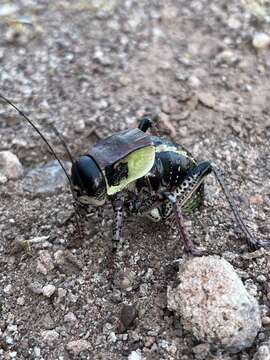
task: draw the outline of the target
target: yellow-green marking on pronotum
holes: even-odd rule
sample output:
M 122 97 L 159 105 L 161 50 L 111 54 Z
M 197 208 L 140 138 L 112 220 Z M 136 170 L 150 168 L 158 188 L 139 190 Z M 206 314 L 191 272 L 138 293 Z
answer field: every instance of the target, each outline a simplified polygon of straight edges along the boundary
M 154 146 L 148 146 L 135 151 L 130 154 L 114 165 L 116 166 L 120 163 L 128 163 L 128 177 L 122 180 L 119 185 L 115 186 L 109 186 L 108 182 L 106 181 L 107 191 L 108 195 L 112 195 L 124 189 L 127 185 L 136 180 L 146 175 L 151 169 L 154 163 L 155 159 L 155 150 Z

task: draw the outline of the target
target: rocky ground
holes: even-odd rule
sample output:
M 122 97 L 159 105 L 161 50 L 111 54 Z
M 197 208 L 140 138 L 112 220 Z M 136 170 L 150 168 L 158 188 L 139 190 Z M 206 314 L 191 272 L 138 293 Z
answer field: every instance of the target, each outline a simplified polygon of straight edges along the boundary
M 17 0 L 0 2 L 0 75 L 1 93 L 10 98 L 37 122 L 61 158 L 68 160 L 64 150 L 48 124 L 52 123 L 66 139 L 75 157 L 83 153 L 98 140 L 116 131 L 134 126 L 138 117 L 147 112 L 158 112 L 160 133 L 184 145 L 199 159 L 210 159 L 224 169 L 227 181 L 235 191 L 235 199 L 247 224 L 258 239 L 269 238 L 270 190 L 270 156 L 269 149 L 270 127 L 270 55 L 269 10 L 267 1 L 185 0 L 134 0 L 51 1 Z M 261 307 L 263 325 L 252 347 L 235 354 L 221 353 L 196 339 L 167 306 L 166 290 L 175 280 L 177 268 L 173 260 L 185 257 L 174 226 L 155 224 L 143 219 L 131 218 L 126 221 L 123 246 L 116 259 L 116 271 L 113 281 L 108 279 L 108 269 L 105 260 L 110 247 L 112 210 L 109 205 L 92 212 L 86 227 L 84 240 L 80 242 L 70 219 L 72 214 L 71 196 L 67 186 L 55 190 L 55 180 L 49 171 L 44 173 L 49 187 L 41 192 L 43 177 L 32 192 L 26 191 L 25 179 L 9 180 L 2 175 L 0 189 L 0 337 L 0 359 L 7 359 L 163 359 L 247 359 L 262 360 L 269 359 L 270 323 L 269 250 L 249 251 L 217 184 L 211 176 L 206 182 L 205 207 L 185 219 L 189 235 L 210 254 L 220 254 L 232 264 L 248 289 L 257 299 Z M 12 150 L 22 163 L 24 174 L 50 161 L 52 156 L 37 134 L 9 106 L 0 103 L 0 151 Z

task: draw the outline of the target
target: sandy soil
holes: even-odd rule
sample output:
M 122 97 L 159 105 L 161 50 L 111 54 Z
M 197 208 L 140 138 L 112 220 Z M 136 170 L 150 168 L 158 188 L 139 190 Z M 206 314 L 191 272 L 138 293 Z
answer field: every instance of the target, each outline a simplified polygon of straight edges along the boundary
M 235 192 L 235 198 L 243 217 L 257 238 L 269 238 L 270 192 L 270 156 L 269 149 L 270 127 L 270 93 L 269 89 L 270 61 L 269 47 L 258 50 L 252 44 L 255 33 L 270 30 L 266 18 L 256 16 L 254 8 L 249 8 L 237 1 L 184 0 L 96 1 L 56 1 L 15 0 L 4 15 L 0 13 L 0 74 L 1 92 L 23 108 L 39 124 L 61 158 L 67 159 L 65 152 L 47 123 L 52 122 L 65 137 L 75 157 L 83 153 L 98 140 L 114 132 L 133 126 L 140 115 L 148 111 L 160 113 L 159 129 L 162 134 L 184 145 L 199 159 L 210 159 L 224 169 L 227 181 Z M 69 218 L 72 211 L 71 196 L 68 188 L 45 194 L 30 194 L 22 190 L 21 179 L 0 185 L 0 336 L 0 359 L 127 359 L 134 350 L 146 359 L 194 359 L 198 342 L 183 329 L 181 323 L 166 307 L 166 288 L 174 280 L 176 269 L 171 263 L 184 255 L 175 227 L 151 223 L 145 219 L 129 218 L 125 224 L 123 249 L 117 255 L 114 283 L 108 281 L 108 269 L 105 261 L 110 247 L 112 210 L 109 205 L 93 212 L 86 227 L 84 242 L 78 244 L 76 233 Z M 187 230 L 196 243 L 206 248 L 208 253 L 217 253 L 229 259 L 267 312 L 270 301 L 269 272 L 269 251 L 260 251 L 248 256 L 248 249 L 217 184 L 210 176 L 206 182 L 206 198 L 204 208 L 186 218 Z M 10 150 L 18 156 L 26 171 L 51 159 L 50 153 L 37 134 L 14 112 L 1 103 L 0 108 L 0 150 Z M 251 359 L 260 344 L 270 339 L 270 326 L 265 323 L 252 348 L 235 355 L 224 354 L 223 359 Z M 124 304 L 128 304 L 139 313 L 128 329 L 119 329 L 119 315 Z M 45 241 L 24 252 L 16 251 L 13 243 L 46 235 Z M 87 349 L 76 355 L 71 341 L 84 338 Z M 48 298 L 39 290 L 47 284 L 54 286 L 54 293 Z M 205 355 L 197 352 L 196 358 L 218 358 L 214 351 Z

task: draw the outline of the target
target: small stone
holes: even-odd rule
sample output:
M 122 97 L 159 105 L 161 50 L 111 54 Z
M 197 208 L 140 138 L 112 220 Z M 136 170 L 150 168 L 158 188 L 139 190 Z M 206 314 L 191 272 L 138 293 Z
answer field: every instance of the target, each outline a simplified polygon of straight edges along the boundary
M 48 250 L 41 250 L 39 253 L 39 259 L 37 267 L 37 271 L 45 275 L 46 275 L 51 271 L 54 269 L 54 265 L 53 260 Z
M 57 288 L 53 285 L 49 284 L 45 286 L 44 286 L 42 290 L 43 295 L 46 297 L 50 298 L 54 293 L 56 289 Z
M 212 94 L 204 92 L 198 92 L 197 94 L 199 102 L 200 102 L 207 107 L 212 108 L 214 108 L 216 103 L 216 99 Z
M 12 345 L 14 342 L 13 338 L 12 337 L 8 335 L 8 336 L 5 337 L 5 341 L 8 345 Z
M 0 185 L 2 185 L 6 183 L 7 183 L 8 180 L 6 176 L 0 173 Z
M 109 336 L 108 337 L 109 342 L 114 343 L 117 341 L 117 337 L 115 333 L 116 332 L 110 332 Z
M 46 331 L 42 331 L 41 336 L 44 342 L 50 345 L 53 345 L 59 338 L 59 333 L 57 331 L 53 330 L 44 330 Z
M 86 340 L 77 340 L 73 341 L 69 341 L 71 342 L 67 343 L 66 348 L 68 351 L 72 353 L 76 356 L 77 356 L 82 352 L 90 349 L 91 347 L 90 343 Z
M 269 46 L 270 44 L 270 37 L 269 35 L 265 33 L 260 32 L 258 33 L 257 33 L 253 36 L 252 43 L 254 47 L 254 48 L 259 49 L 265 48 Z
M 23 175 L 23 168 L 21 163 L 16 155 L 9 151 L 1 151 L 0 154 L 0 174 L 2 178 L 5 177 L 9 180 L 11 179 L 15 180 L 19 178 Z
M 148 336 L 147 335 L 146 340 L 144 344 L 145 347 L 149 348 L 154 344 L 156 339 L 154 339 L 156 338 L 152 336 Z
M 128 356 L 128 360 L 142 360 L 142 355 L 140 350 L 135 350 L 137 351 L 132 351 Z
M 262 318 L 262 324 L 267 327 L 270 325 L 270 317 L 266 316 L 265 316 L 263 317 Z
M 261 283 L 268 281 L 267 280 L 267 278 L 262 274 L 257 276 L 257 281 Z
M 120 286 L 122 289 L 126 289 L 130 287 L 131 286 L 131 282 L 129 278 L 125 277 L 124 277 L 121 282 L 120 285 Z
M 53 192 L 62 187 L 66 185 L 68 180 L 66 176 L 58 162 L 55 160 L 51 161 L 44 165 L 39 165 L 34 168 L 27 173 L 22 182 L 23 189 L 31 193 L 38 193 L 36 194 L 45 193 L 49 193 Z M 64 161 L 63 160 L 63 164 L 66 168 L 68 172 L 71 166 L 70 162 Z
M 198 77 L 197 77 L 193 75 L 191 75 L 188 79 L 188 84 L 189 84 L 191 88 L 196 89 L 198 89 L 200 87 L 201 83 L 201 82 Z
M 58 288 L 58 301 L 60 301 L 65 298 L 67 294 L 67 290 L 63 288 Z
M 233 51 L 229 50 L 225 50 L 221 52 L 216 56 L 216 60 L 217 64 L 223 64 L 232 65 L 236 64 L 239 60 L 239 58 Z
M 229 18 L 228 21 L 228 26 L 230 29 L 237 30 L 241 27 L 241 21 L 235 17 L 233 16 Z
M 241 280 L 228 262 L 215 256 L 205 256 L 187 261 L 182 264 L 178 274 L 179 284 L 177 288 L 173 290 L 168 289 L 168 307 L 176 312 L 181 318 L 184 328 L 192 333 L 198 340 L 209 343 L 231 352 L 234 353 L 251 346 L 257 334 L 261 327 L 261 321 L 258 301 L 247 292 Z
M 77 320 L 76 315 L 75 317 L 74 313 L 70 312 L 68 313 L 64 316 L 64 321 L 67 322 L 76 322 Z
M 12 289 L 12 285 L 10 284 L 8 284 L 8 285 L 3 288 L 5 289 L 3 289 L 6 294 L 9 294 L 10 293 Z
M 122 333 L 126 331 L 134 322 L 138 315 L 138 312 L 134 305 L 128 305 L 124 304 L 121 309 L 119 317 L 119 332 Z
M 15 359 L 17 356 L 17 352 L 15 351 L 11 351 L 13 352 L 9 352 L 9 354 L 10 358 Z
M 267 344 L 260 345 L 258 349 L 253 358 L 253 360 L 270 360 L 270 345 L 269 343 L 265 343 Z
M 200 360 L 207 359 L 209 357 L 210 349 L 210 345 L 208 344 L 200 344 L 192 348 L 193 353 L 195 354 L 195 358 Z
M 21 297 L 18 297 L 17 300 L 17 304 L 21 306 L 23 306 L 25 303 L 25 299 L 22 295 Z
M 127 86 L 129 85 L 131 81 L 129 77 L 123 75 L 119 77 L 119 83 L 123 86 Z
M 263 204 L 264 201 L 262 196 L 258 194 L 257 195 L 251 196 L 250 199 L 250 203 L 252 204 L 259 205 Z
M 18 11 L 18 7 L 14 4 L 10 3 L 6 3 L 1 5 L 0 6 L 0 16 L 9 16 L 13 14 Z
M 43 288 L 41 284 L 39 282 L 35 281 L 35 282 L 30 283 L 28 287 L 33 293 L 39 295 L 43 293 Z
M 33 350 L 34 350 L 34 354 L 36 357 L 40 357 L 41 353 L 41 349 L 39 347 L 35 346 Z
M 85 123 L 83 119 L 80 119 L 74 122 L 74 130 L 78 133 L 83 133 L 85 129 L 86 125 L 85 127 Z

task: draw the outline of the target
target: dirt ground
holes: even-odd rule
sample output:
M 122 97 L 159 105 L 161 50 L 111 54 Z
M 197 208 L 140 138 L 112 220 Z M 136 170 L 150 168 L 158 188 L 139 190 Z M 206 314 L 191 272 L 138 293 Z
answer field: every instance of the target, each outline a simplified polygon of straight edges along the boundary
M 98 140 L 112 133 L 135 125 L 137 118 L 146 112 L 158 112 L 160 133 L 183 144 L 199 159 L 210 159 L 224 169 L 227 182 L 234 191 L 237 204 L 248 226 L 258 239 L 269 238 L 270 192 L 270 84 L 270 48 L 256 49 L 252 44 L 255 34 L 270 31 L 262 0 L 256 8 L 255 2 L 195 0 L 134 0 L 53 1 L 17 0 L 10 2 L 0 2 L 0 81 L 1 92 L 23 108 L 39 124 L 61 158 L 67 159 L 65 152 L 47 123 L 51 121 L 64 136 L 75 157 L 83 153 Z M 68 187 L 46 194 L 23 192 L 20 179 L 0 185 L 0 336 L 0 359 L 7 359 L 138 359 L 252 359 L 259 345 L 270 340 L 270 324 L 265 323 L 252 348 L 235 355 L 220 354 L 213 349 L 204 354 L 197 350 L 198 341 L 183 329 L 181 322 L 166 308 L 166 288 L 174 280 L 176 272 L 173 261 L 184 256 L 175 227 L 152 223 L 142 218 L 129 218 L 125 224 L 123 245 L 117 256 L 114 282 L 108 280 L 108 270 L 105 259 L 110 247 L 112 212 L 109 204 L 93 212 L 86 227 L 84 242 L 78 244 L 76 233 L 69 219 L 72 211 L 72 200 Z M 270 305 L 269 250 L 250 253 L 217 184 L 210 175 L 206 182 L 205 204 L 203 208 L 185 219 L 188 232 L 195 242 L 211 253 L 220 254 L 231 262 L 267 314 Z M 0 108 L 0 150 L 10 150 L 18 156 L 26 172 L 37 165 L 47 163 L 52 157 L 40 138 L 16 113 L 1 103 Z M 119 327 L 119 315 L 124 304 L 132 305 L 135 320 L 126 328 Z M 43 242 L 34 244 L 29 251 L 15 251 L 14 242 L 42 237 Z M 84 339 L 84 351 L 77 352 L 73 342 Z M 43 294 L 45 284 L 53 293 Z M 1 11 L 3 4 L 10 5 L 5 12 Z

